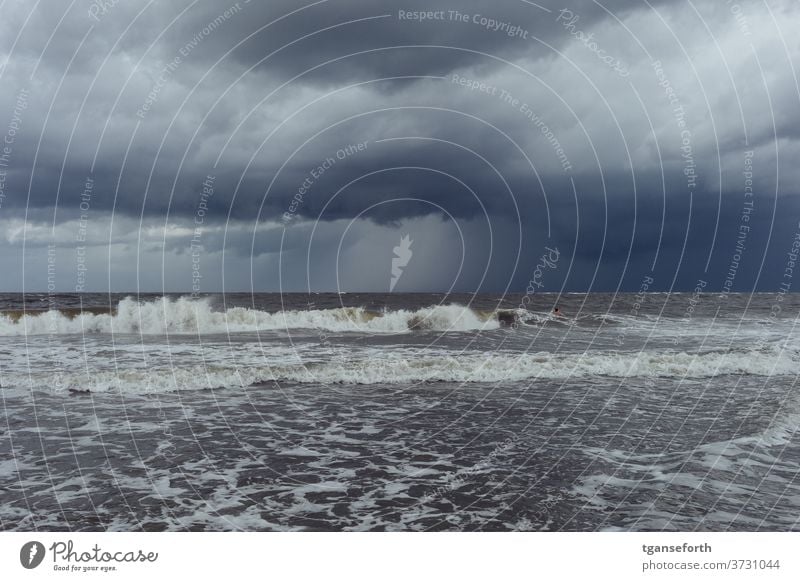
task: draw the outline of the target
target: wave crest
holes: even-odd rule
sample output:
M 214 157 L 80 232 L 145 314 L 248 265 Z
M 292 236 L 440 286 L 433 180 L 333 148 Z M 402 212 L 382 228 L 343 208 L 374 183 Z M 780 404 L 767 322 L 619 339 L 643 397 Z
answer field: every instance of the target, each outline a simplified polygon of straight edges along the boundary
M 174 299 L 164 297 L 154 301 L 141 303 L 130 297 L 120 301 L 115 312 L 109 313 L 60 311 L 54 310 L 34 314 L 0 313 L 0 335 L 10 336 L 22 335 L 103 333 L 161 335 L 170 334 L 214 334 L 299 329 L 318 329 L 334 332 L 398 333 L 419 330 L 448 332 L 497 329 L 500 325 L 496 313 L 482 313 L 458 304 L 434 306 L 411 311 L 399 310 L 375 313 L 360 307 L 348 307 L 320 310 L 298 310 L 273 313 L 242 307 L 233 307 L 223 311 L 214 311 L 209 300 L 196 300 L 184 297 Z

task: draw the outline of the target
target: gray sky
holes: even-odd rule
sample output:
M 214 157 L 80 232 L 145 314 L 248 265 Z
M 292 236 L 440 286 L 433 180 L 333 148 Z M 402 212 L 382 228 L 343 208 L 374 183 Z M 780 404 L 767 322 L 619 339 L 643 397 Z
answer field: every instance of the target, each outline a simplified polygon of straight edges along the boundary
M 97 291 L 338 290 L 389 291 L 395 246 L 408 234 L 412 252 L 394 291 L 522 291 L 534 278 L 545 290 L 636 290 L 651 276 L 650 290 L 692 290 L 701 279 L 709 290 L 774 291 L 792 281 L 786 270 L 800 221 L 800 85 L 798 81 L 800 6 L 795 0 L 747 1 L 577 0 L 568 4 L 516 0 L 449 3 L 413 1 L 224 2 L 200 1 L 42 2 L 5 1 L 0 9 L 0 140 L 0 291 Z M 536 268 L 551 250 L 558 250 L 558 261 Z

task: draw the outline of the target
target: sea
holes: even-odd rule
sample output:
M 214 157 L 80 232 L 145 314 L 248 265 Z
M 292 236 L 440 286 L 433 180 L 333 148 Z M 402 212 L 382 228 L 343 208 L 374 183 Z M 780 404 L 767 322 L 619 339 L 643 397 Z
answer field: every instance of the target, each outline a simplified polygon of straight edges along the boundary
M 304 294 L 232 293 L 196 296 L 140 294 L 1 294 L 0 303 L 0 530 L 14 531 L 800 531 L 800 393 L 796 384 L 800 365 L 797 320 L 800 298 L 793 294 L 711 294 L 692 292 L 621 294 Z

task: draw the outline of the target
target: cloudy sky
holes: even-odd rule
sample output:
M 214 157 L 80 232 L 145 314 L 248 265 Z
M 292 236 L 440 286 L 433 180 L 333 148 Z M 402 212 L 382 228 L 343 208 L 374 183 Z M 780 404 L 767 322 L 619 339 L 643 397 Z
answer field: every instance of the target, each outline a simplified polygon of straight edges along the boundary
M 443 2 L 336 0 L 300 1 L 4 0 L 0 8 L 0 291 L 47 291 L 389 290 L 394 250 L 405 235 L 413 242 L 394 291 L 522 291 L 535 279 L 537 290 L 637 291 L 647 279 L 651 290 L 691 290 L 702 280 L 707 290 L 772 291 L 792 282 L 789 253 L 800 230 L 800 39 L 800 4 L 795 0 L 575 0 L 565 3 L 520 0 Z

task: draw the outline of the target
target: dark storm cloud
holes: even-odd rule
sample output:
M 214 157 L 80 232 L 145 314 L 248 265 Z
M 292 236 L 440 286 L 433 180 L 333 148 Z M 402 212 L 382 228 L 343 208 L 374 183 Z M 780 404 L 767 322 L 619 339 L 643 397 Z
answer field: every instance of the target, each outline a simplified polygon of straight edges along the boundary
M 268 74 L 279 73 L 282 78 L 307 72 L 302 82 L 317 82 L 337 85 L 349 80 L 404 75 L 443 75 L 455 69 L 483 61 L 480 52 L 508 60 L 524 55 L 546 56 L 552 53 L 543 43 L 558 46 L 566 41 L 553 24 L 554 16 L 563 6 L 544 1 L 538 5 L 546 9 L 521 1 L 491 3 L 479 0 L 462 1 L 456 4 L 441 1 L 405 0 L 386 2 L 366 2 L 355 0 L 334 0 L 303 4 L 285 0 L 263 4 L 247 4 L 247 18 L 234 23 L 230 34 L 215 36 L 201 48 L 203 57 L 210 61 L 244 41 L 232 54 L 233 60 L 249 67 L 256 65 Z M 593 22 L 608 16 L 606 11 L 622 16 L 641 5 L 640 0 L 618 0 L 604 3 L 604 8 L 591 0 L 576 0 L 568 7 L 580 17 L 581 26 L 591 26 Z M 184 36 L 189 36 L 217 17 L 220 5 L 206 3 L 193 10 L 191 16 L 182 20 L 179 26 Z M 451 47 L 455 50 L 418 48 L 394 49 L 393 47 Z M 318 66 L 334 59 L 343 60 L 323 67 Z M 418 17 L 419 12 L 427 14 L 424 20 Z M 488 18 L 497 24 L 483 23 Z
M 101 10 L 98 3 L 82 2 L 70 10 L 58 3 L 12 3 L 3 8 L 3 55 L 0 133 L 19 116 L 3 192 L 0 219 L 75 220 L 81 217 L 81 196 L 91 178 L 91 213 L 191 225 L 203 203 L 203 225 L 232 223 L 231 235 L 209 234 L 204 242 L 211 249 L 231 248 L 238 256 L 270 256 L 276 252 L 277 230 L 253 237 L 257 223 L 287 223 L 303 232 L 305 222 L 346 222 L 357 217 L 388 229 L 429 216 L 494 225 L 507 249 L 496 269 L 513 271 L 519 246 L 532 263 L 546 244 L 557 244 L 581 265 L 570 272 L 570 284 L 637 287 L 640 273 L 654 265 L 687 284 L 700 272 L 720 279 L 729 262 L 722 251 L 740 223 L 745 157 L 753 150 L 753 184 L 759 198 L 747 252 L 764 252 L 773 226 L 791 231 L 800 182 L 796 163 L 800 122 L 796 67 L 799 48 L 789 35 L 800 18 L 795 4 L 742 2 L 736 15 L 726 3 L 700 2 L 696 12 L 669 2 L 575 0 L 567 5 L 474 1 L 458 3 L 328 1 L 304 5 L 290 2 L 241 2 L 118 3 Z M 421 23 L 399 13 L 436 12 L 438 18 Z M 302 253 L 302 236 L 296 232 L 283 241 Z M 203 182 L 213 175 L 213 195 L 202 198 Z M 26 107 L 15 115 L 20 90 L 28 91 Z M 475 243 L 483 243 L 489 231 L 470 229 Z M 517 286 L 526 284 L 525 268 L 511 274 Z M 736 283 L 756 279 L 753 268 Z M 457 10 L 468 17 L 465 23 L 448 11 Z M 166 247 L 180 252 L 178 237 Z M 665 287 L 673 276 L 659 277 Z

